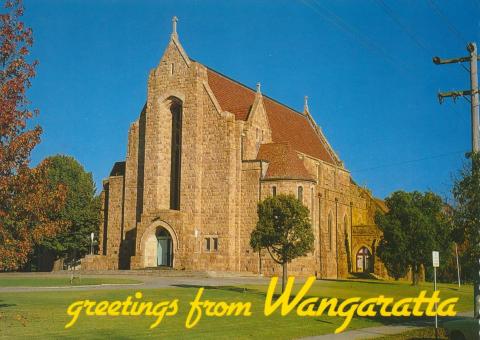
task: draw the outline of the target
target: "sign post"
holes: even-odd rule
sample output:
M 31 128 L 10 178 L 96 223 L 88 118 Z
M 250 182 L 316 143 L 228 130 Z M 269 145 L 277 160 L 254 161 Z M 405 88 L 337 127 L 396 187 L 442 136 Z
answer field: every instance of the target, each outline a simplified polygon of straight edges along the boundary
M 458 249 L 456 241 L 455 243 L 455 247 L 456 259 L 457 270 L 458 284 L 459 289 L 461 286 L 460 272 L 460 268 L 458 254 Z
M 93 256 L 94 250 L 94 233 L 92 232 L 90 236 L 91 241 L 90 254 L 92 254 Z
M 437 251 L 432 251 L 432 260 L 434 272 L 434 292 L 438 291 L 437 290 L 436 270 L 437 267 L 439 267 L 439 252 Z M 437 307 L 437 303 L 435 303 L 435 339 L 438 339 L 438 324 Z

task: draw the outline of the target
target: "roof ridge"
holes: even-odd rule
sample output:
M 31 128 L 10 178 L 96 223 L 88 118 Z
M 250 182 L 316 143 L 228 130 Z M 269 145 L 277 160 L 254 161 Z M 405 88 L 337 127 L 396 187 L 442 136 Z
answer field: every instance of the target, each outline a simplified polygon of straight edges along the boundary
M 202 65 L 211 71 L 214 72 L 228 80 L 229 80 L 253 92 L 254 94 L 257 91 L 247 85 L 244 84 L 239 81 L 232 78 L 208 66 L 198 62 L 199 61 L 195 61 L 196 62 Z M 306 118 L 306 115 L 305 115 L 301 112 L 283 103 L 267 95 L 262 92 L 262 96 L 267 98 L 280 105 L 296 113 L 305 118 Z
M 284 141 L 276 142 L 271 141 L 273 142 L 259 144 L 262 145 L 289 145 L 290 147 L 291 143 L 288 141 Z
M 263 101 L 266 113 L 272 129 L 272 140 L 274 143 L 283 142 L 288 142 L 288 148 L 338 166 L 338 159 L 325 137 L 320 129 L 315 128 L 307 115 L 296 110 L 264 94 Z M 197 64 L 205 68 L 208 78 L 208 83 L 219 102 L 221 108 L 234 114 L 237 120 L 247 121 L 251 112 L 252 104 L 256 102 L 253 98 L 257 96 L 257 92 L 248 86 L 228 76 L 209 67 L 197 62 Z

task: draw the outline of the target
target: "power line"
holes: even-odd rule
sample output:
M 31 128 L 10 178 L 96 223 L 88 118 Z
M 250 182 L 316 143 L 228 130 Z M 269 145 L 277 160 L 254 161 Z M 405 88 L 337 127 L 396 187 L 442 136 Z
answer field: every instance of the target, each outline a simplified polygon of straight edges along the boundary
M 409 67 L 405 64 L 397 61 L 383 48 L 350 25 L 340 17 L 314 0 L 316 7 L 308 2 L 307 0 L 302 0 L 303 4 L 343 31 L 359 42 L 364 47 L 376 54 L 380 54 L 394 67 L 400 67 L 402 71 L 406 71 L 413 78 L 417 79 L 417 75 L 412 73 Z M 421 49 L 425 51 L 430 55 L 433 54 L 431 49 L 426 46 L 416 35 L 413 30 L 403 23 L 390 7 L 386 5 L 383 0 L 377 0 L 382 10 L 394 20 L 416 44 Z M 462 65 L 462 66 L 467 72 L 471 72 Z
M 457 116 L 460 116 L 461 115 L 459 111 L 457 110 L 456 105 L 455 107 L 451 101 L 447 101 L 450 108 Z
M 364 38 L 356 32 L 356 30 L 351 27 L 342 20 L 341 20 L 335 15 L 330 11 L 316 2 L 315 3 L 316 7 L 310 3 L 306 0 L 301 1 L 308 7 L 341 30 L 348 34 L 355 39 L 362 45 L 366 48 L 372 52 L 376 53 L 379 51 L 379 47 L 374 43 Z
M 447 27 L 451 32 L 454 35 L 462 41 L 462 42 L 466 42 L 467 40 L 456 28 L 450 20 L 443 12 L 440 8 L 435 2 L 434 0 L 426 0 L 427 2 L 430 6 L 438 15 L 445 23 Z
M 351 172 L 360 172 L 373 170 L 383 168 L 395 166 L 399 166 L 428 160 L 440 158 L 448 156 L 455 155 L 465 154 L 465 150 L 457 150 L 457 151 L 446 153 L 430 156 L 417 159 L 408 160 L 397 162 L 385 164 L 367 168 L 365 168 L 353 171 Z
M 311 4 L 306 0 L 301 0 L 305 5 L 321 16 L 326 20 L 349 35 L 355 40 L 359 42 L 363 47 L 376 54 L 379 54 L 395 67 L 399 67 L 408 72 L 411 73 L 412 71 L 407 64 L 397 60 L 381 46 L 363 34 L 356 28 L 346 22 L 346 21 L 329 9 L 315 0 Z
M 395 67 L 401 68 L 409 73 L 415 80 L 418 76 L 412 72 L 409 66 L 402 62 L 396 61 L 382 46 L 363 34 L 357 29 L 332 11 L 319 3 L 318 1 L 314 0 L 312 4 L 306 0 L 302 0 L 303 4 L 305 5 L 321 16 L 326 20 L 349 35 L 370 51 L 379 54 Z M 418 38 L 413 29 L 403 23 L 391 8 L 382 0 L 377 0 L 377 2 L 385 13 L 414 41 L 418 48 L 430 54 L 431 54 L 431 50 Z M 430 5 L 435 7 L 437 12 L 448 21 L 448 19 L 433 1 L 434 0 L 426 0 L 431 2 Z M 449 25 L 450 29 L 462 38 L 460 33 L 453 25 Z M 407 161 L 407 163 L 415 162 L 421 160 L 414 160 L 412 161 Z M 362 169 L 358 171 L 365 171 L 371 169 Z
M 408 26 L 403 24 L 401 20 L 396 16 L 394 12 L 391 8 L 387 6 L 383 0 L 376 0 L 376 1 L 380 6 L 383 11 L 394 20 L 401 29 L 416 43 L 416 45 L 430 54 L 430 50 L 417 38 L 415 33 Z
M 416 33 L 409 26 L 404 24 L 391 8 L 382 0 L 376 0 L 379 5 L 384 12 L 410 37 L 415 43 L 418 47 L 430 55 L 434 54 L 432 48 L 428 47 L 418 38 Z M 468 73 L 471 71 L 462 64 L 458 66 L 461 67 Z

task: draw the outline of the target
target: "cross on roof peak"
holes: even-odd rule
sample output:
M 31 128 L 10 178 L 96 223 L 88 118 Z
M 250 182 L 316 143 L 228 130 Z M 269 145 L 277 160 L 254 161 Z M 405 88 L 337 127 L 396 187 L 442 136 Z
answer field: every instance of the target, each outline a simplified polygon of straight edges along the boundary
M 177 26 L 178 18 L 177 16 L 173 16 L 172 21 L 172 35 L 177 35 Z

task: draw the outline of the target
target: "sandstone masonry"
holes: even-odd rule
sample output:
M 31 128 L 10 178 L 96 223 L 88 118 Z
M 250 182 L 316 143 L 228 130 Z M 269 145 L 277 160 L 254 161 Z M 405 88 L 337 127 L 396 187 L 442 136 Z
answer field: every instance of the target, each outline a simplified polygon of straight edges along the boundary
M 129 129 L 126 161 L 115 163 L 108 179 L 104 181 L 101 195 L 103 204 L 99 255 L 89 256 L 81 264 L 86 269 L 131 269 L 164 266 L 180 269 L 248 272 L 277 275 L 281 272 L 280 266 L 272 261 L 266 252 L 256 253 L 249 246 L 250 234 L 257 221 L 257 203 L 270 195 L 289 193 L 296 195 L 310 209 L 316 249 L 310 254 L 289 264 L 289 273 L 296 275 L 315 275 L 322 278 L 346 277 L 351 272 L 371 272 L 381 276 L 387 275 L 384 267 L 376 256 L 376 248 L 382 235 L 372 219 L 376 211 L 386 209 L 382 202 L 372 197 L 369 191 L 356 185 L 310 114 L 306 99 L 303 112 L 296 111 L 262 94 L 260 86 L 253 90 L 189 58 L 180 44 L 175 26 L 169 43 L 158 65 L 149 74 L 147 101 L 138 118 Z

